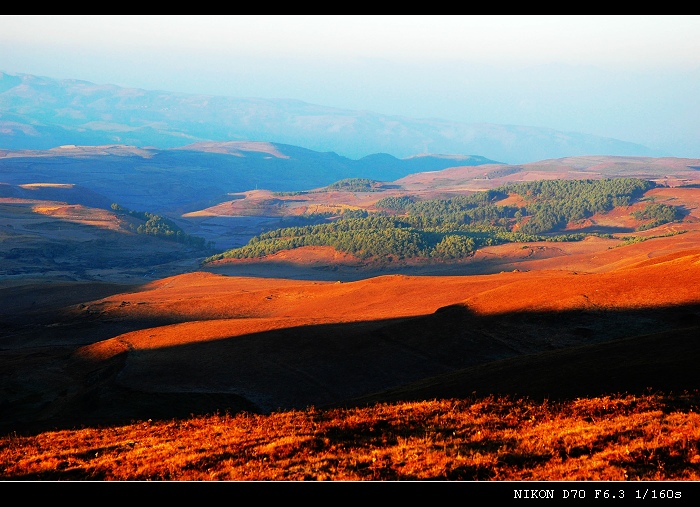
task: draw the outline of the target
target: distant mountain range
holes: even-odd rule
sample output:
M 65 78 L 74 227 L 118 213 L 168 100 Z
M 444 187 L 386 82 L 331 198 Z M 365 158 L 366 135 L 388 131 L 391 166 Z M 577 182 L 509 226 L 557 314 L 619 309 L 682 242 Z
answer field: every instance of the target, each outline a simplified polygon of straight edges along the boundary
M 609 138 L 537 127 L 458 122 L 435 119 L 419 119 L 327 107 L 288 99 L 259 99 L 198 95 L 117 87 L 75 80 L 58 80 L 30 75 L 12 75 L 0 72 L 0 149 L 16 150 L 21 149 L 42 150 L 68 144 L 83 145 L 121 144 L 143 147 L 174 148 L 205 141 L 263 141 L 293 145 L 321 152 L 334 152 L 342 156 L 357 159 L 376 153 L 386 153 L 401 159 L 418 154 L 439 153 L 476 155 L 504 163 L 517 164 L 547 159 L 584 155 L 607 155 L 656 157 L 670 155 L 637 144 Z

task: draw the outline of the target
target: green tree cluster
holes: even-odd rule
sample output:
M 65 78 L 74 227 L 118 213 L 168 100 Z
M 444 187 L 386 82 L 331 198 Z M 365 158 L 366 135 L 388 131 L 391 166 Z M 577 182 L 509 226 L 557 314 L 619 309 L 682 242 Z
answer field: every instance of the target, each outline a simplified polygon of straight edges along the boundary
M 206 260 L 259 257 L 283 250 L 305 246 L 330 246 L 363 259 L 399 259 L 417 257 L 446 260 L 460 259 L 473 255 L 478 248 L 509 242 L 557 241 L 577 241 L 585 238 L 585 234 L 561 234 L 556 232 L 568 223 L 617 206 L 626 206 L 653 186 L 652 182 L 630 178 L 597 180 L 550 180 L 521 183 L 452 198 L 419 201 L 410 196 L 381 198 L 376 204 L 378 208 L 401 213 L 393 216 L 383 211 L 369 215 L 361 211 L 347 211 L 328 223 L 274 230 L 256 236 L 245 246 L 218 254 Z M 524 207 L 498 205 L 497 202 L 513 194 L 520 195 L 526 203 Z
M 637 230 L 641 231 L 653 228 L 663 224 L 677 221 L 681 219 L 681 214 L 677 208 L 669 205 L 658 203 L 649 203 L 643 210 L 633 212 L 632 216 L 638 220 L 653 220 L 650 222 L 639 226 Z
M 156 215 L 149 212 L 135 211 L 123 207 L 116 203 L 112 203 L 111 209 L 120 214 L 128 215 L 144 222 L 143 224 L 136 226 L 130 225 L 131 229 L 138 234 L 153 235 L 168 240 L 184 244 L 197 249 L 209 249 L 213 248 L 213 242 L 208 242 L 203 238 L 186 234 L 181 228 L 171 221 L 159 215 Z
M 589 217 L 596 213 L 609 211 L 617 206 L 626 206 L 655 186 L 653 182 L 632 178 L 615 178 L 595 180 L 547 180 L 519 183 L 500 188 L 522 196 L 527 202 L 524 213 L 531 217 L 522 227 L 521 231 L 535 234 L 553 231 L 566 226 L 570 222 Z
M 376 208 L 382 209 L 398 211 L 404 211 L 417 200 L 412 196 L 390 196 L 378 200 L 375 204 Z
M 331 190 L 335 190 L 355 192 L 368 192 L 381 191 L 382 183 L 377 181 L 365 178 L 347 178 L 328 185 L 327 189 Z

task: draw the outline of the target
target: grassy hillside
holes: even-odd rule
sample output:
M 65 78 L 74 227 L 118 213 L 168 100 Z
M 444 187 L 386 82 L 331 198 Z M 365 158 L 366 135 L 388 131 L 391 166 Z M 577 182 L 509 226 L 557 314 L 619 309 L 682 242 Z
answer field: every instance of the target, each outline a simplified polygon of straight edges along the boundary
M 314 408 L 263 415 L 244 413 L 236 415 L 221 414 L 170 421 L 140 421 L 122 426 L 55 431 L 29 436 L 10 435 L 0 438 L 0 478 L 15 480 L 353 480 L 478 480 L 553 481 L 700 480 L 700 395 L 694 393 L 605 396 L 560 402 L 540 402 L 522 398 L 495 397 L 450 399 L 379 405 L 362 408 L 323 410 Z

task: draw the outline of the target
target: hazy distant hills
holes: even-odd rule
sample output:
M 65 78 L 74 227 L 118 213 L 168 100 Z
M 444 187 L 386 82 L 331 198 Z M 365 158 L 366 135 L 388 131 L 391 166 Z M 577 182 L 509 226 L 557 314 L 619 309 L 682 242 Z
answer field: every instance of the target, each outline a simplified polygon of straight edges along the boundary
M 0 150 L 0 197 L 46 199 L 103 208 L 114 202 L 131 209 L 155 212 L 185 213 L 200 210 L 242 197 L 234 194 L 257 189 L 278 192 L 306 191 L 327 186 L 344 178 L 366 178 L 393 183 L 389 193 L 455 192 L 477 191 L 519 181 L 559 178 L 587 178 L 634 177 L 649 179 L 673 186 L 697 183 L 700 163 L 697 159 L 593 156 L 553 159 L 518 165 L 503 165 L 482 157 L 457 155 L 424 155 L 400 159 L 384 153 L 375 154 L 355 160 L 330 152 L 319 152 L 291 145 L 261 142 L 230 141 L 226 142 L 198 142 L 180 148 L 160 149 L 120 145 L 88 146 L 67 145 L 46 150 Z M 321 197 L 337 203 L 340 195 Z
M 536 127 L 473 123 L 383 115 L 375 112 L 345 110 L 286 99 L 263 99 L 210 96 L 125 88 L 73 80 L 57 80 L 29 75 L 13 76 L 0 72 L 0 149 L 47 149 L 66 144 L 89 145 L 118 144 L 172 148 L 202 141 L 257 140 L 294 145 L 321 152 L 333 152 L 355 159 L 375 153 L 387 153 L 400 158 L 425 153 L 452 153 L 473 154 L 510 164 L 579 155 L 666 156 L 644 146 L 615 139 Z
M 81 186 L 132 209 L 155 211 L 193 211 L 230 199 L 227 194 L 260 188 L 275 191 L 306 190 L 328 185 L 341 179 L 353 177 L 392 181 L 417 172 L 439 170 L 455 166 L 469 166 L 494 163 L 482 157 L 456 156 L 426 156 L 398 159 L 388 154 L 378 154 L 354 160 L 330 152 L 322 153 L 294 146 L 256 142 L 203 142 L 176 149 L 145 149 L 119 145 L 90 147 L 69 145 L 44 151 L 16 151 L 0 150 L 0 182 L 11 185 L 42 183 Z

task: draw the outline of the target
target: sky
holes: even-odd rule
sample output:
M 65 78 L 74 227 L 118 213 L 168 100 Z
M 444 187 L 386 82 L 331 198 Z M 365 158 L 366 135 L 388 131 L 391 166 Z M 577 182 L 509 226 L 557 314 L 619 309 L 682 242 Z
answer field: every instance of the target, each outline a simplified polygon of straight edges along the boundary
M 700 15 L 570 16 L 515 15 L 511 16 L 346 16 L 24 16 L 0 15 L 0 71 L 147 89 L 235 97 L 290 98 L 333 107 L 420 118 L 437 118 L 464 122 L 535 126 L 604 136 L 639 143 L 678 157 L 700 157 Z

